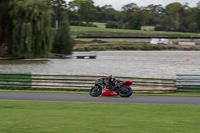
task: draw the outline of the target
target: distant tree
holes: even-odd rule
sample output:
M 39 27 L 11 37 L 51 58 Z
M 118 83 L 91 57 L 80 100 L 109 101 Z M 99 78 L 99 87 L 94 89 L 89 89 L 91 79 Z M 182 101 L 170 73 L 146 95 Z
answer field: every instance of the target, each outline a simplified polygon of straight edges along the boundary
M 141 18 L 138 17 L 141 17 L 137 15 L 141 14 L 138 12 L 140 12 L 140 8 L 136 5 L 138 4 L 133 3 L 129 3 L 129 4 L 122 6 L 122 21 L 124 24 L 124 26 L 123 27 L 127 29 L 140 29 L 141 26 L 139 21 L 140 21 Z
M 9 52 L 9 51 L 5 51 L 5 49 L 7 50 L 9 46 L 10 48 L 11 46 L 11 41 L 10 37 L 12 36 L 12 23 L 9 13 L 11 9 L 9 5 L 10 0 L 0 0 L 0 56 L 6 55 L 5 54 L 5 52 Z
M 87 22 L 85 23 L 93 22 L 95 19 L 96 9 L 95 9 L 93 0 L 74 0 L 70 2 L 69 1 L 70 15 L 70 21 L 76 21 L 77 23 L 80 22 Z
M 165 15 L 163 26 L 165 26 L 165 30 L 170 31 L 183 31 L 181 30 L 185 28 L 181 27 L 183 26 L 182 23 L 183 25 L 185 14 L 185 9 L 187 6 L 188 5 L 183 5 L 177 2 L 176 3 L 172 3 L 167 5 L 166 8 L 166 17 Z
M 69 24 L 68 18 L 66 14 L 64 14 L 62 18 L 63 18 L 59 24 L 59 26 L 57 30 L 56 37 L 55 35 L 54 43 L 53 47 L 52 52 L 56 53 L 65 54 L 71 54 L 73 50 L 74 44 L 74 42 L 72 38 L 71 39 Z
M 56 7 L 54 8 L 58 7 L 64 9 L 65 9 L 67 8 L 67 4 L 65 0 L 51 0 L 51 1 L 53 8 Z M 58 10 L 60 10 L 59 8 Z
M 96 10 L 94 7 L 94 2 L 92 0 L 89 0 L 82 2 L 80 6 L 80 8 L 78 12 L 80 14 L 81 20 L 87 22 L 85 23 L 93 22 L 95 20 L 95 16 Z
M 148 14 L 148 18 L 147 25 L 150 25 L 155 26 L 157 24 L 161 23 L 162 19 L 163 20 L 165 13 L 165 9 L 161 6 L 163 5 L 156 5 L 150 4 L 152 5 L 147 5 L 149 6 L 145 7 L 146 12 L 147 11 L 146 13 Z
M 197 5 L 195 15 L 196 13 L 196 18 L 197 28 L 197 32 L 200 32 L 200 2 L 198 2 Z
M 52 10 L 50 1 L 46 0 L 14 0 L 12 3 L 13 8 L 11 12 L 11 16 L 13 20 L 13 25 L 12 46 L 12 51 L 15 56 L 23 58 L 24 58 L 47 57 L 52 47 L 53 37 L 53 31 L 51 27 L 51 18 Z
M 126 22 L 125 27 L 125 28 L 129 29 L 133 29 L 140 30 L 141 28 L 141 26 L 146 25 L 147 19 L 147 14 L 145 10 L 141 10 L 139 9 L 131 13 L 130 17 L 131 15 L 131 18 Z
M 131 3 L 127 4 L 123 6 L 122 7 L 122 11 L 124 11 L 128 13 L 130 13 L 134 11 L 139 8 L 137 4 L 135 3 Z
M 54 13 L 52 16 L 52 25 L 55 29 L 56 25 L 57 22 L 57 25 L 59 21 L 60 22 L 62 18 L 61 17 L 61 16 L 63 12 L 67 12 L 67 7 L 68 9 L 67 4 L 65 0 L 51 0 L 51 2 Z
M 125 23 L 129 21 L 131 18 L 132 20 L 132 16 L 130 15 L 134 14 L 132 13 L 138 10 L 139 8 L 137 4 L 133 3 L 129 3 L 129 4 L 122 6 L 123 21 Z
M 191 8 L 190 12 L 187 18 L 189 25 L 188 23 L 189 29 L 193 32 L 200 32 L 200 1 L 198 4 L 197 2 L 197 7 Z
M 95 7 L 97 11 L 96 20 L 99 22 L 104 22 L 113 21 L 117 21 L 118 19 L 118 11 L 117 11 L 110 5 L 105 5 L 101 7 L 96 6 L 98 7 Z
M 108 21 L 106 24 L 106 28 L 118 28 L 119 26 L 117 22 L 112 21 Z

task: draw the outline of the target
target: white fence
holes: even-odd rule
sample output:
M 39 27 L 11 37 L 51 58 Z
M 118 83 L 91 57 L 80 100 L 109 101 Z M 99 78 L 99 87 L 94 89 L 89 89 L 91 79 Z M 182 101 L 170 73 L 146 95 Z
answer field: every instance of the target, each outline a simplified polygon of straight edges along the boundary
M 75 75 L 55 74 L 35 73 L 10 73 L 0 72 L 0 88 L 3 89 L 7 88 L 24 89 L 52 89 L 57 90 L 55 89 L 61 90 L 59 89 L 66 90 L 88 90 L 93 86 L 94 86 L 95 81 L 99 78 L 105 77 L 106 76 L 101 76 L 81 75 Z M 175 80 L 173 79 L 162 79 L 148 78 L 128 77 L 119 77 L 115 77 L 118 78 L 122 80 L 129 80 L 133 82 L 131 86 L 135 92 L 139 91 L 139 92 L 143 91 L 144 92 L 161 92 L 172 91 L 176 91 Z

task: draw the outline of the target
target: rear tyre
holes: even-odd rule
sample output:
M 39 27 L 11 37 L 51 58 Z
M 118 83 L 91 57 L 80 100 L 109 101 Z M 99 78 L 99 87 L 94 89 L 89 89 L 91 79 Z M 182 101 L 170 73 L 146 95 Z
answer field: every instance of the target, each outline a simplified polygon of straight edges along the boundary
M 122 97 L 128 97 L 132 95 L 133 91 L 131 87 L 127 86 L 123 86 L 123 87 L 122 91 L 119 91 L 119 95 Z
M 102 87 L 98 86 L 95 86 L 91 88 L 89 92 L 90 95 L 94 97 L 97 97 L 101 95 L 102 91 Z

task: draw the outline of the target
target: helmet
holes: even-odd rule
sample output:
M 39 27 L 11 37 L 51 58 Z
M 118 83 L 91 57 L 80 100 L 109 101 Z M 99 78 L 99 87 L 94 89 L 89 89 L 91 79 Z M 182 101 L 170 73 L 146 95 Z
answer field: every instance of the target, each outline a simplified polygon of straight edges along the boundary
M 111 76 L 110 74 L 108 77 L 107 75 L 107 80 L 111 81 L 113 78 L 112 74 Z

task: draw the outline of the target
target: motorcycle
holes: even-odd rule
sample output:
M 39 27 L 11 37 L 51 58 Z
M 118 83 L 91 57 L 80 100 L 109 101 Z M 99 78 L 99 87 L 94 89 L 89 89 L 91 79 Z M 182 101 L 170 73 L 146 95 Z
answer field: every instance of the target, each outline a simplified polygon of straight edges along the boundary
M 132 95 L 133 91 L 131 87 L 129 86 L 133 83 L 130 81 L 124 81 L 114 78 L 112 77 L 114 76 L 109 76 L 106 78 L 97 79 L 95 83 L 94 87 L 91 88 L 89 94 L 94 97 L 97 97 L 101 95 L 102 96 L 116 96 L 118 95 L 122 97 L 128 97 Z

